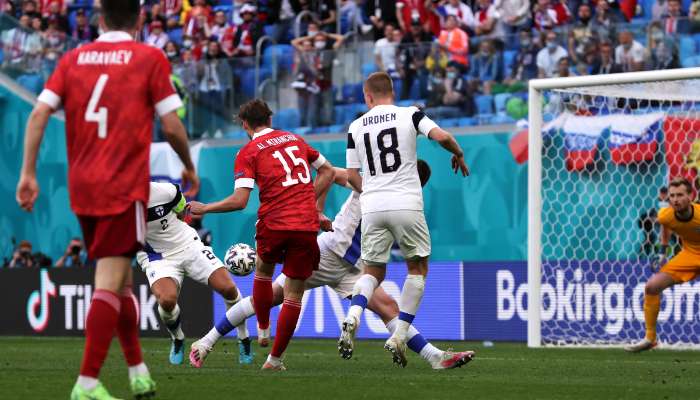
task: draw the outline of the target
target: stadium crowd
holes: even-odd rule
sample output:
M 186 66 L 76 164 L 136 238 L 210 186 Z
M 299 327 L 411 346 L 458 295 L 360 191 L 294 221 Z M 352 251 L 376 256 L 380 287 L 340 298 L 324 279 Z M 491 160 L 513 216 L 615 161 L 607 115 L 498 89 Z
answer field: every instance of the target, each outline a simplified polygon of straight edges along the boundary
M 338 9 L 334 0 L 227 0 L 147 0 L 141 10 L 139 39 L 163 50 L 173 65 L 174 79 L 183 96 L 221 115 L 230 115 L 232 107 L 256 95 L 255 55 L 262 36 L 273 38 L 264 45 L 285 46 L 276 63 L 289 66 L 289 84 L 298 95 L 299 126 L 328 126 L 349 121 L 354 115 L 339 121 L 335 107 L 348 94 L 332 76 L 338 52 L 350 43 L 373 41 L 374 61 L 362 60 L 364 73 L 382 69 L 392 76 L 401 99 L 419 102 L 438 118 L 457 118 L 504 110 L 505 99 L 524 99 L 527 80 L 531 78 L 599 74 L 680 67 L 683 55 L 680 36 L 700 31 L 700 1 L 648 0 L 637 5 L 637 0 L 452 0 L 340 0 Z M 19 20 L 19 27 L 2 31 L 3 70 L 38 71 L 45 80 L 63 52 L 97 37 L 100 0 L 0 0 L 0 11 Z M 502 106 L 493 109 L 494 96 L 500 95 Z M 509 117 L 520 118 L 522 113 L 509 112 Z M 354 103 L 363 102 L 355 90 Z M 270 76 L 269 67 L 260 74 Z

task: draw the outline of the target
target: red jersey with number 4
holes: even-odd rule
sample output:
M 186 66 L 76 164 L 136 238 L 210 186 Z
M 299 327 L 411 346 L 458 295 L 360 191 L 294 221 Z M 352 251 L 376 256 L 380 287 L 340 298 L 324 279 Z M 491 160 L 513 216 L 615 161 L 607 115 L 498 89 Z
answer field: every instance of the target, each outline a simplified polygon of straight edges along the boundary
M 99 37 L 97 41 L 69 52 L 62 58 L 38 99 L 56 110 L 63 104 L 66 123 L 66 136 L 69 170 L 68 183 L 72 209 L 77 215 L 102 216 L 120 214 L 138 200 L 147 205 L 149 194 L 149 159 L 155 111 L 162 116 L 179 108 L 182 104 L 170 81 L 170 65 L 160 49 L 135 42 L 126 32 L 108 32 Z
M 260 204 L 258 215 L 259 221 L 271 230 L 304 231 L 319 231 L 319 224 L 314 187 L 310 167 L 318 170 L 327 160 L 299 136 L 288 132 L 268 128 L 255 134 L 252 140 L 239 151 L 235 163 L 235 187 L 253 188 L 254 184 L 258 184 Z

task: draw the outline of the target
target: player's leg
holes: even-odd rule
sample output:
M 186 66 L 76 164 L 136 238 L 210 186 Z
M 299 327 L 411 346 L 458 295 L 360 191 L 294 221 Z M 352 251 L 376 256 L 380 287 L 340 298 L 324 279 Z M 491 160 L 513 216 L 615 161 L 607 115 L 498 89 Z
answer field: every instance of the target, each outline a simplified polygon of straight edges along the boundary
M 657 326 L 657 320 L 660 308 L 660 301 L 661 293 L 667 288 L 677 283 L 677 279 L 673 276 L 665 272 L 658 272 L 651 277 L 645 286 L 644 304 L 643 306 L 645 322 L 645 337 L 638 343 L 624 348 L 630 352 L 639 352 L 653 349 L 657 344 L 656 330 Z
M 283 272 L 286 276 L 284 291 L 284 301 L 278 317 L 275 337 L 271 351 L 262 369 L 284 370 L 281 358 L 289 343 L 296 327 L 301 311 L 302 299 L 305 288 L 305 280 L 309 278 L 320 263 L 320 252 L 315 232 L 285 232 L 287 239 L 285 249 Z
M 360 323 L 362 315 L 375 290 L 384 279 L 386 272 L 386 264 L 389 260 L 391 248 L 394 238 L 385 224 L 383 213 L 371 213 L 364 216 L 361 227 L 362 231 L 362 242 L 361 240 L 363 267 L 363 274 L 354 285 L 352 294 L 351 305 L 347 315 L 342 324 L 341 336 L 338 341 L 338 350 L 342 358 L 351 359 L 354 349 L 354 338 Z
M 284 233 L 279 231 L 274 231 L 268 230 L 264 223 L 259 221 L 256 226 L 256 244 L 257 248 L 256 267 L 253 286 L 253 304 L 258 322 L 258 343 L 262 346 L 268 346 L 270 335 L 269 325 L 270 311 L 273 301 L 272 276 L 273 276 L 276 263 L 282 259 L 285 240 Z
M 425 281 L 428 271 L 428 257 L 431 251 L 429 233 L 423 212 L 415 211 L 399 211 L 389 214 L 393 222 L 390 228 L 393 236 L 397 241 L 406 260 L 408 274 L 405 279 L 399 302 L 399 317 L 396 330 L 386 342 L 385 347 L 392 355 L 394 362 L 405 367 L 406 362 L 405 353 L 408 330 L 417 312 L 423 297 L 425 286 Z
M 185 337 L 182 327 L 182 319 L 181 310 L 178 304 L 178 300 L 180 287 L 184 275 L 181 271 L 177 271 L 175 266 L 163 261 L 162 265 L 153 264 L 148 267 L 147 273 L 159 272 L 151 285 L 151 291 L 156 298 L 158 305 L 158 313 L 171 338 L 171 343 L 169 357 L 170 363 L 176 365 L 182 364 L 184 356 L 184 343 Z
M 450 369 L 460 367 L 470 361 L 474 356 L 474 351 L 469 351 L 459 352 L 443 351 L 434 346 L 425 339 L 415 327 L 411 325 L 408 330 L 406 338 L 408 348 L 418 354 L 431 365 L 433 369 Z M 376 289 L 372 299 L 368 304 L 368 308 L 380 317 L 385 324 L 390 333 L 394 333 L 398 326 L 399 307 L 395 300 L 385 292 L 382 286 Z
M 236 286 L 229 273 L 225 267 L 220 267 L 211 273 L 208 279 L 209 286 L 222 296 L 226 305 L 227 311 L 243 299 L 242 295 Z M 239 348 L 239 363 L 244 364 L 251 364 L 253 359 L 251 342 L 245 321 L 235 326 L 237 333 Z

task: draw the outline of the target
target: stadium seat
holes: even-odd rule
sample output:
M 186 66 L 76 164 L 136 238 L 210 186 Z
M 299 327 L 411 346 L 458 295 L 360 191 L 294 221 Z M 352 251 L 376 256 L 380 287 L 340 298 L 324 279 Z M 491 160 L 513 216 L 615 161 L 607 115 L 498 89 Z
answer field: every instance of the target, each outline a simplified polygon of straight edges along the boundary
M 397 102 L 396 103 L 397 106 L 403 107 L 407 107 L 411 106 L 415 104 L 415 100 L 409 99 L 405 100 L 401 100 Z
M 309 134 L 312 130 L 313 128 L 306 126 L 304 127 L 299 127 L 294 130 L 294 134 L 295 133 L 299 135 L 305 135 Z
M 494 96 L 494 100 L 495 108 L 497 114 L 504 114 L 506 110 L 506 104 L 509 99 L 510 99 L 511 95 L 510 93 L 501 93 Z
M 271 24 L 269 25 L 264 25 L 263 30 L 265 36 L 267 36 L 271 37 L 274 35 L 275 27 L 275 26 Z
M 700 56 L 692 56 L 681 60 L 681 66 L 685 68 L 692 67 L 700 66 Z
M 490 118 L 488 123 L 493 124 L 502 124 L 515 123 L 514 119 L 507 115 L 503 114 L 504 115 L 495 115 Z
M 696 42 L 692 37 L 684 36 L 680 38 L 680 59 L 682 60 L 696 55 Z
M 276 60 L 278 65 L 278 69 L 284 69 L 288 71 L 292 70 L 294 59 L 294 50 L 293 46 L 285 44 L 275 45 L 267 46 L 263 51 L 263 65 L 272 67 L 273 53 L 276 57 Z
M 377 68 L 375 63 L 371 62 L 372 63 L 366 63 L 361 66 L 362 76 L 363 74 L 363 79 L 366 78 L 372 73 L 377 71 Z
M 459 126 L 465 127 L 466 126 L 472 126 L 477 125 L 477 121 L 478 122 L 475 118 L 471 117 L 465 117 L 459 119 Z
M 493 103 L 493 96 L 489 95 L 477 95 L 475 98 L 476 105 L 478 114 L 493 114 L 494 110 Z
M 41 76 L 37 74 L 27 74 L 17 77 L 17 83 L 29 91 L 37 95 L 40 93 L 43 88 L 43 80 Z
M 458 118 L 450 118 L 448 119 L 444 119 L 437 121 L 437 122 L 439 126 L 447 128 L 452 127 L 456 127 L 460 126 L 460 119 Z
M 517 51 L 513 50 L 505 50 L 503 53 L 503 60 L 505 69 L 508 70 L 511 68 L 514 60 L 517 55 Z
M 346 125 L 348 121 L 346 121 L 346 110 L 348 106 L 346 105 L 340 104 L 342 105 L 335 105 L 334 108 L 334 120 L 335 124 L 342 125 Z
M 174 42 L 180 46 L 182 45 L 183 29 L 181 28 L 177 28 L 168 32 L 168 37 L 169 35 L 170 40 Z
M 4 59 L 4 54 L 2 49 L 0 49 L 0 63 L 1 65 Z
M 346 132 L 345 131 L 345 125 L 343 124 L 336 124 L 327 127 L 328 130 L 326 131 L 329 133 L 348 133 Z
M 421 87 L 419 79 L 414 79 L 411 86 L 409 93 L 409 97 L 412 99 L 417 99 L 421 97 Z
M 392 79 L 394 91 L 397 95 L 398 96 L 401 92 L 402 94 L 403 83 L 404 83 L 402 79 Z
M 289 108 L 280 110 L 275 114 L 273 116 L 273 125 L 279 128 L 288 130 L 289 129 L 294 129 L 300 126 L 301 117 L 298 109 L 294 108 Z
M 695 42 L 695 50 L 700 49 L 700 33 L 695 33 L 697 34 L 693 34 L 692 37 Z
M 213 12 L 223 11 L 228 15 L 230 15 L 232 11 L 232 7 L 233 8 L 231 4 L 221 4 L 214 6 L 213 10 L 215 11 Z
M 347 104 L 355 103 L 363 101 L 362 83 L 356 83 L 352 84 L 346 84 L 342 86 L 341 94 L 342 98 L 341 102 Z

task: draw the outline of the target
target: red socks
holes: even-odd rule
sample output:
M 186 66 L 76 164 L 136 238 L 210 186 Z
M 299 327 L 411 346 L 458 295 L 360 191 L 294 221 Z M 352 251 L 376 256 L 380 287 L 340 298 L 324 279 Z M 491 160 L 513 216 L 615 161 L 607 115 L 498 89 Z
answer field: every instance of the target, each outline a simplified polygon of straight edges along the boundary
M 285 299 L 278 318 L 276 332 L 272 350 L 270 354 L 274 357 L 279 357 L 283 354 L 287 347 L 296 327 L 301 311 L 301 302 L 296 300 L 289 299 Z
M 105 290 L 98 289 L 93 293 L 91 305 L 86 320 L 85 336 L 86 336 L 83 358 L 80 370 L 80 375 L 90 377 L 97 378 L 108 352 L 120 316 L 121 300 L 115 293 Z
M 265 329 L 269 328 L 270 311 L 273 301 L 272 278 L 260 277 L 256 275 L 254 278 L 253 287 L 253 304 L 259 328 L 261 329 Z
M 139 314 L 137 301 L 132 292 L 131 287 L 127 287 L 122 291 L 121 302 L 121 311 L 117 326 L 117 332 L 124 355 L 128 366 L 134 366 L 142 363 L 143 359 L 139 339 Z

